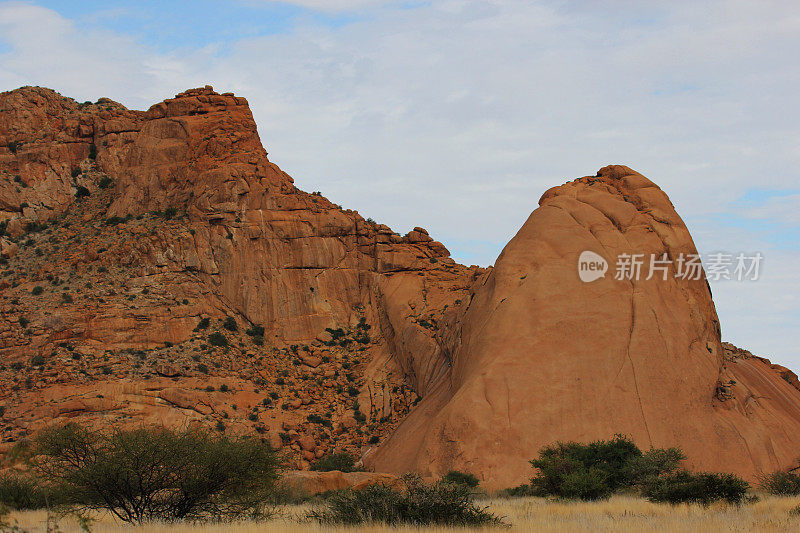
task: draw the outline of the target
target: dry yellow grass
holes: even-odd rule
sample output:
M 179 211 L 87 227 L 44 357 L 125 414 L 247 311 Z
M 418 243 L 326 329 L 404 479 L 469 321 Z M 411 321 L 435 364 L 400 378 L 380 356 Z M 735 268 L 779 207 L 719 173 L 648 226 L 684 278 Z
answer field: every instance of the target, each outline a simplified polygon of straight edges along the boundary
M 504 499 L 493 499 L 482 502 L 496 514 L 505 516 L 513 531 L 548 532 L 588 532 L 605 531 L 638 533 L 655 532 L 661 533 L 684 532 L 737 532 L 750 531 L 767 532 L 800 531 L 800 518 L 789 514 L 790 509 L 800 504 L 800 497 L 762 496 L 761 501 L 740 508 L 724 505 L 713 505 L 707 508 L 694 505 L 671 506 L 651 503 L 639 498 L 627 496 L 615 496 L 606 501 L 590 503 L 551 502 L 536 498 Z M 293 533 L 343 531 L 366 533 L 384 531 L 416 531 L 435 532 L 454 531 L 454 528 L 419 528 L 409 527 L 391 528 L 376 526 L 348 528 L 332 528 L 306 522 L 299 523 L 295 518 L 308 510 L 307 506 L 286 506 L 281 509 L 281 516 L 266 523 L 242 522 L 227 524 L 193 525 L 150 524 L 143 526 L 132 526 L 119 523 L 106 516 L 100 516 L 91 530 L 100 533 L 151 533 L 165 531 L 180 533 L 205 533 L 228 532 L 234 533 L 281 532 Z M 12 513 L 9 518 L 27 531 L 44 531 L 47 515 L 44 511 Z M 65 533 L 81 531 L 75 521 L 65 517 L 59 523 L 59 530 Z

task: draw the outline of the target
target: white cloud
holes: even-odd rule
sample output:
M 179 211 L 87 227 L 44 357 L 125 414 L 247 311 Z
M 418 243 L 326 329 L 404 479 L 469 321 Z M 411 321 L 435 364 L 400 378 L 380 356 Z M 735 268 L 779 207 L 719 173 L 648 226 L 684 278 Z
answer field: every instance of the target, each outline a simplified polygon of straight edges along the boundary
M 488 264 L 519 227 L 547 188 L 612 163 L 625 163 L 655 180 L 671 197 L 705 252 L 743 247 L 742 230 L 713 224 L 714 216 L 774 219 L 799 234 L 794 199 L 779 200 L 742 212 L 736 201 L 752 188 L 796 189 L 800 159 L 797 141 L 800 106 L 795 105 L 800 82 L 800 14 L 792 2 L 711 1 L 707 2 L 607 2 L 432 1 L 408 10 L 380 0 L 294 0 L 310 9 L 341 11 L 369 8 L 369 16 L 335 29 L 303 18 L 291 33 L 228 42 L 225 47 L 160 53 L 128 36 L 80 28 L 54 12 L 24 3 L 0 3 L 0 40 L 9 43 L 13 52 L 0 54 L 0 86 L 8 88 L 31 83 L 49 86 L 80 100 L 108 96 L 140 109 L 186 88 L 211 83 L 219 90 L 232 90 L 249 98 L 269 155 L 306 190 L 320 190 L 333 200 L 404 232 L 420 224 L 451 247 L 459 260 Z M 787 296 L 797 292 L 789 274 L 800 259 L 796 250 L 774 250 L 763 233 L 754 232 L 746 238 L 769 257 L 764 279 L 748 286 L 714 285 L 715 295 L 726 336 L 800 368 L 800 357 L 793 345 L 799 308 Z M 780 310 L 778 316 L 765 312 L 754 318 L 752 310 Z
M 386 0 L 280 0 L 281 3 L 289 4 L 315 10 L 331 12 L 351 11 L 360 9 L 401 3 L 395 0 L 394 2 Z
M 747 208 L 743 210 L 742 214 L 749 218 L 762 219 L 790 225 L 795 227 L 800 228 L 800 194 L 790 194 L 785 196 L 777 196 L 769 198 L 758 205 Z

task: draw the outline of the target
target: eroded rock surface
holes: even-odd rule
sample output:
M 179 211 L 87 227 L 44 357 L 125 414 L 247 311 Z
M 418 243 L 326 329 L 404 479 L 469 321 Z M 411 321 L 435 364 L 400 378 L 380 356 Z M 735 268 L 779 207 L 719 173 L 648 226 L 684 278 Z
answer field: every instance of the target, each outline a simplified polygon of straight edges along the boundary
M 515 485 L 531 475 L 527 462 L 541 446 L 554 440 L 607 438 L 618 432 L 630 434 L 642 446 L 682 446 L 696 468 L 733 470 L 751 478 L 759 471 L 792 466 L 800 439 L 800 391 L 793 372 L 720 342 L 720 328 L 707 282 L 676 279 L 580 282 L 576 270 L 578 254 L 588 249 L 610 259 L 620 253 L 667 254 L 671 258 L 696 252 L 690 234 L 662 190 L 627 167 L 614 166 L 550 190 L 491 269 L 455 264 L 446 248 L 418 226 L 403 235 L 303 190 L 267 158 L 246 100 L 208 87 L 186 91 L 145 111 L 131 111 L 108 99 L 79 104 L 48 89 L 27 87 L 0 94 L 0 391 L 3 447 L 9 450 L 47 424 L 76 419 L 96 424 L 121 423 L 198 424 L 224 431 L 257 434 L 288 451 L 299 470 L 328 452 L 345 450 L 362 456 L 376 470 L 437 475 L 451 468 L 475 472 L 490 487 Z

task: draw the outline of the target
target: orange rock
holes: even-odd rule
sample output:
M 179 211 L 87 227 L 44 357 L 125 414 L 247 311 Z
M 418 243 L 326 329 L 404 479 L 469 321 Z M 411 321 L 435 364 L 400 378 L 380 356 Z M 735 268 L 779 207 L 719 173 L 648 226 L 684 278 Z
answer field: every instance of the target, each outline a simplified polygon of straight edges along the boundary
M 335 490 L 352 489 L 359 490 L 374 484 L 382 484 L 398 490 L 404 490 L 405 486 L 401 479 L 393 474 L 368 472 L 361 472 L 343 473 L 339 471 L 319 472 L 306 472 L 290 471 L 285 473 L 282 482 L 310 495 L 319 494 Z
M 297 441 L 303 451 L 313 451 L 317 447 L 317 443 L 313 437 L 309 435 L 304 435 L 299 437 Z
M 24 235 L 29 224 L 48 221 L 65 244 L 42 258 L 33 249 L 50 245 L 33 232 L 37 245 L 4 252 L 14 276 L 4 286 L 0 316 L 0 399 L 7 408 L 2 438 L 28 437 L 53 419 L 72 417 L 88 424 L 212 425 L 225 412 L 232 431 L 273 434 L 283 420 L 289 443 L 299 439 L 298 426 L 286 420 L 330 411 L 340 443 L 353 453 L 364 440 L 352 415 L 354 399 L 366 415 L 376 415 L 381 444 L 364 459 L 378 470 L 436 476 L 451 468 L 475 472 L 489 488 L 519 484 L 531 475 L 528 462 L 544 444 L 563 439 L 590 440 L 627 432 L 642 446 L 682 446 L 693 468 L 733 471 L 748 477 L 794 464 L 800 433 L 800 392 L 796 376 L 789 370 L 721 345 L 719 321 L 705 280 L 614 281 L 612 274 L 588 284 L 577 278 L 577 258 L 584 249 L 603 255 L 630 253 L 679 255 L 696 252 L 691 236 L 663 191 L 628 167 L 613 166 L 545 192 L 540 204 L 491 268 L 466 267 L 450 260 L 446 248 L 418 226 L 404 236 L 295 187 L 292 179 L 268 159 L 246 100 L 208 87 L 188 90 L 141 113 L 109 100 L 83 105 L 45 88 L 25 87 L 0 94 L 0 172 L 20 179 L 0 179 L 0 219 L 13 239 Z M 307 468 L 313 447 L 285 446 L 300 468 Z M 225 334 L 227 350 L 208 346 L 211 333 Z M 28 364 L 34 356 L 46 357 L 51 370 L 41 371 Z M 264 327 L 264 337 L 245 334 L 244 323 Z M 68 278 L 73 289 L 65 298 L 53 288 Z M 227 316 L 234 318 L 241 331 L 221 328 Z M 90 193 L 76 200 L 76 185 Z M 278 397 L 263 405 L 267 391 Z M 32 389 L 15 387 L 26 378 Z

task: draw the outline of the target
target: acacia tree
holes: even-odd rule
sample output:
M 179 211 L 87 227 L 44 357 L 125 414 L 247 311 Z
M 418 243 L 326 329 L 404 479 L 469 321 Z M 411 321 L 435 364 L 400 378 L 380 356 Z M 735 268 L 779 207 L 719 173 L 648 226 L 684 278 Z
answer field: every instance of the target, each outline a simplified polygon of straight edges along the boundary
M 175 431 L 164 428 L 113 429 L 106 431 L 95 431 L 71 424 L 42 431 L 36 441 L 38 457 L 36 468 L 45 480 L 62 488 L 69 504 L 84 509 L 107 509 L 123 521 L 139 523 L 152 520 L 172 521 L 181 520 L 221 520 L 247 516 L 256 517 L 265 513 L 266 503 L 279 477 L 279 461 L 275 452 L 268 444 L 249 438 L 235 439 L 198 430 Z

